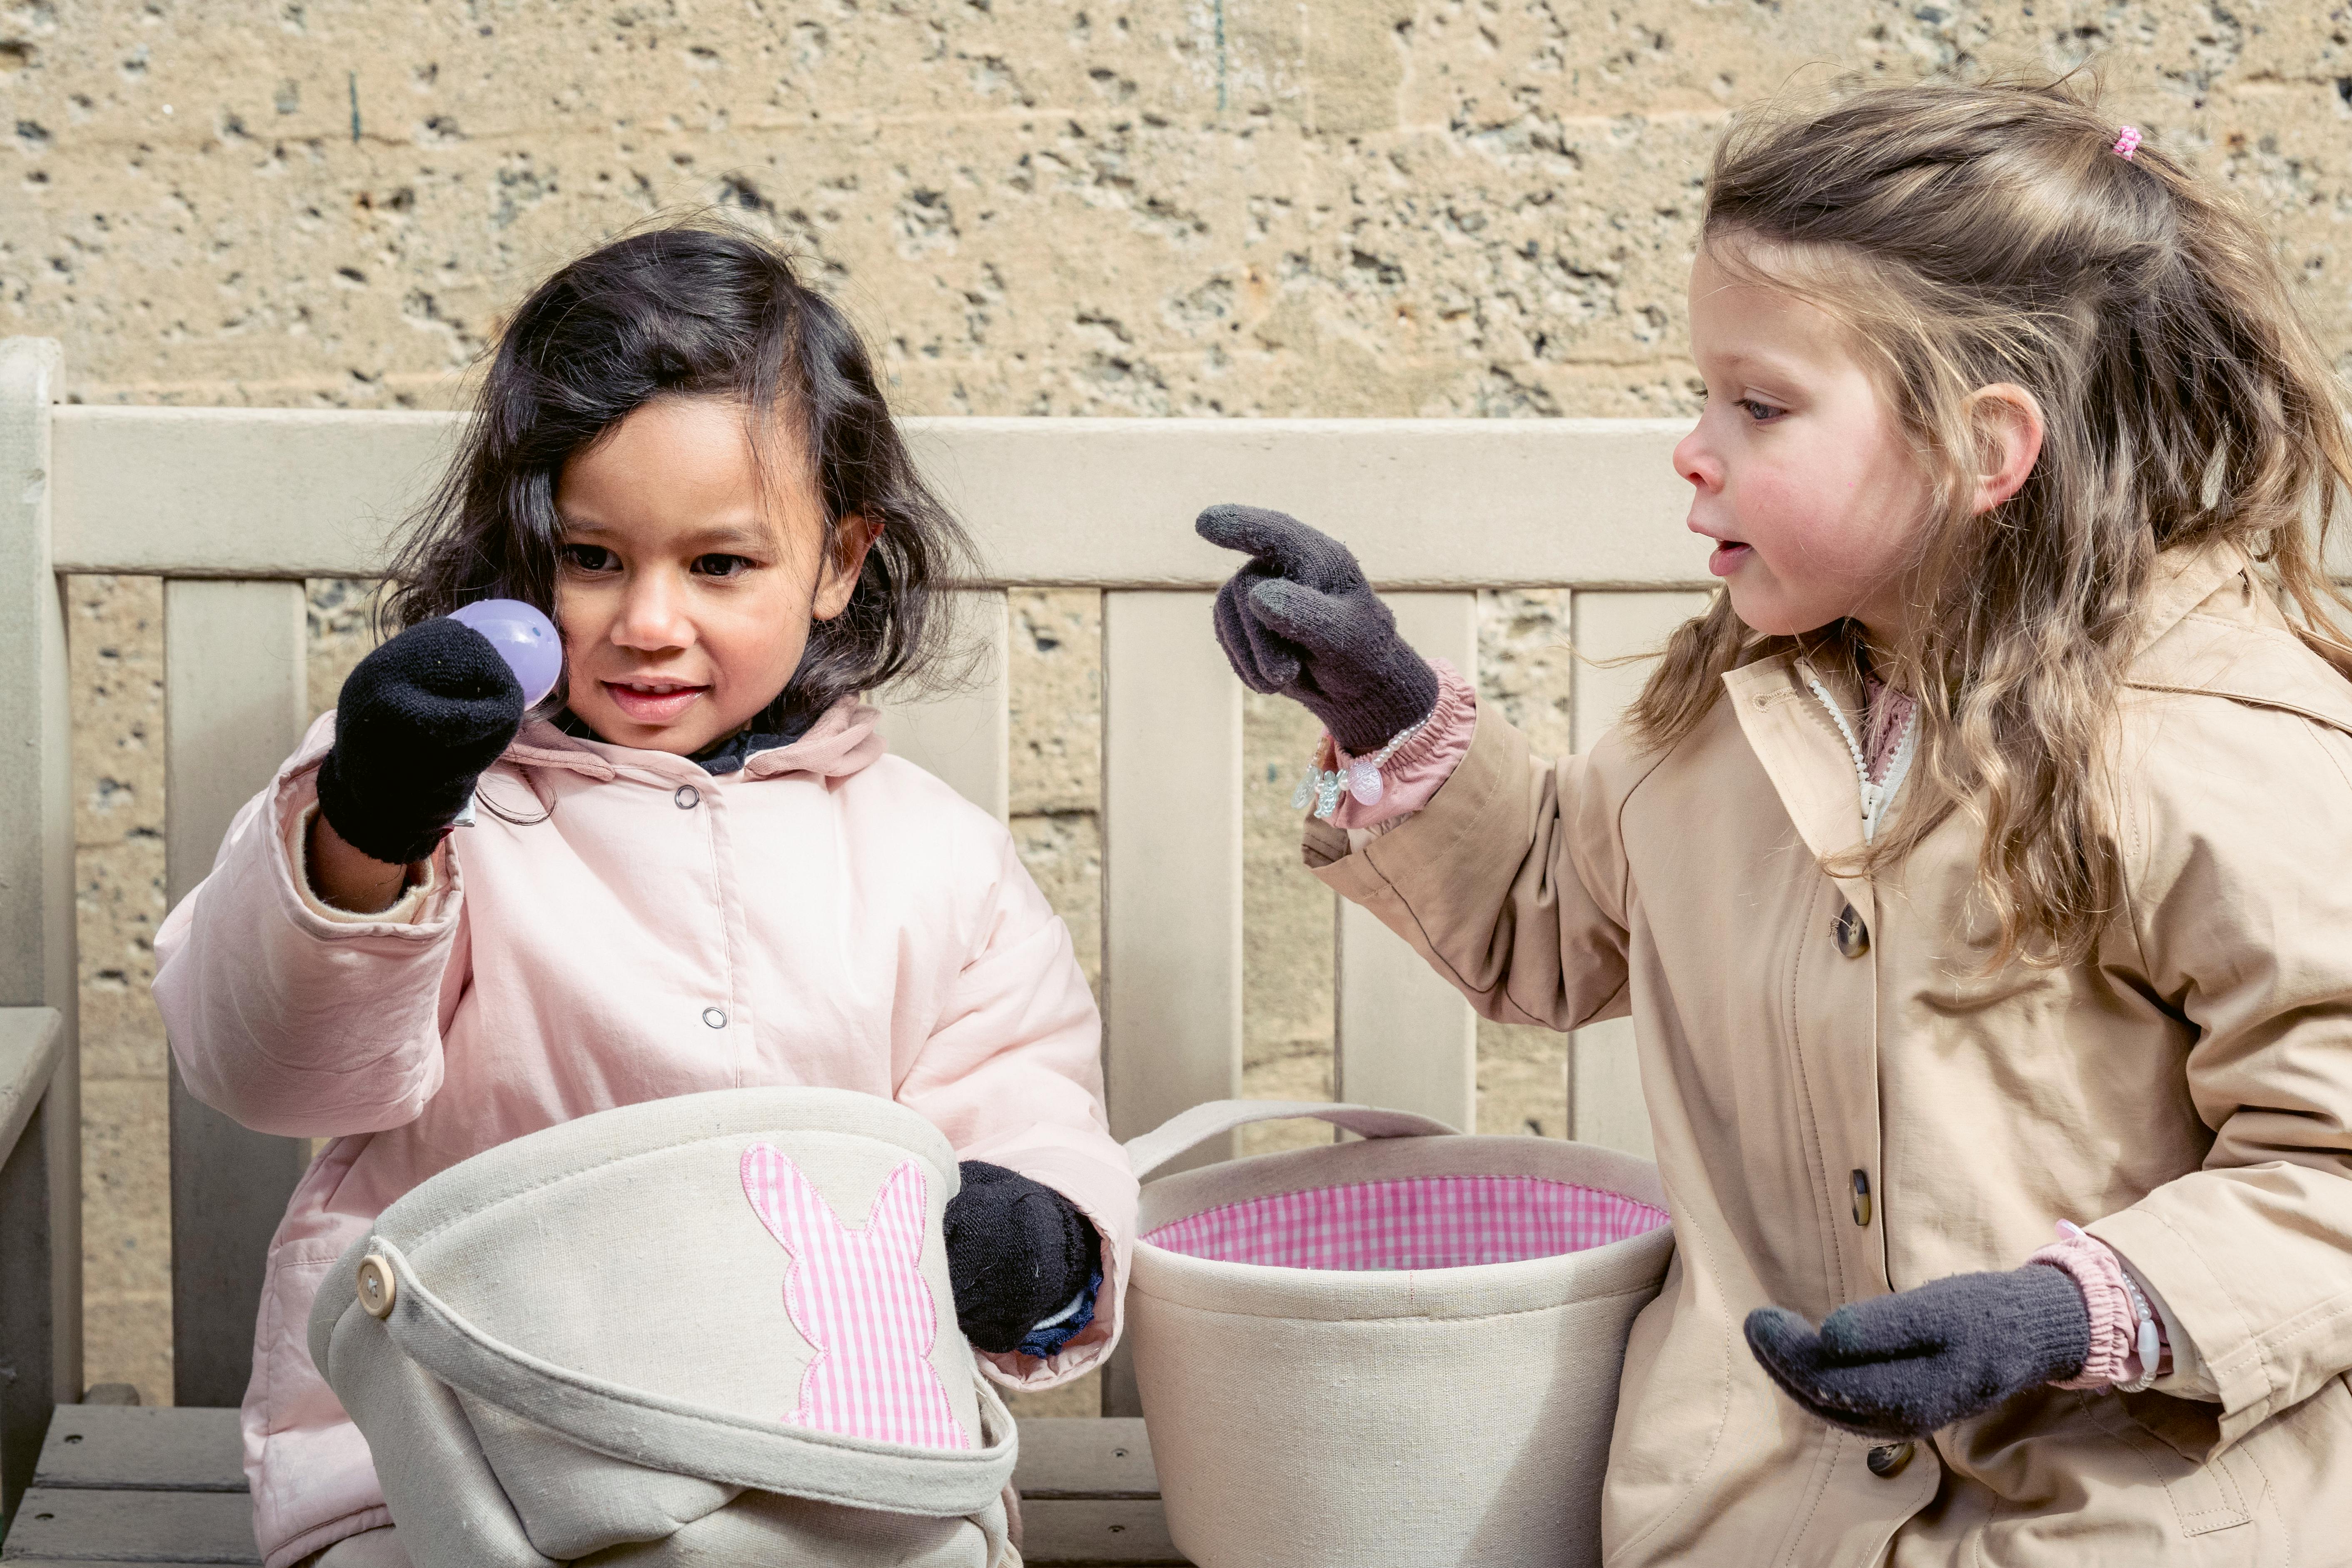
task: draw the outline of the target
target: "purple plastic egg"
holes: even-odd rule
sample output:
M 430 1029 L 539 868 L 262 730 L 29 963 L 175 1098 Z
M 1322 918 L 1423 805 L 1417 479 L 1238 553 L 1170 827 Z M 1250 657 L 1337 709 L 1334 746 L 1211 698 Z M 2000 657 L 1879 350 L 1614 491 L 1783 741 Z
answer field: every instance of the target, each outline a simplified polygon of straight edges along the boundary
M 450 618 L 467 626 L 491 641 L 523 689 L 526 708 L 536 705 L 553 689 L 562 674 L 562 652 L 560 636 L 546 616 L 528 603 L 509 599 L 491 599 L 473 602 L 454 611 Z

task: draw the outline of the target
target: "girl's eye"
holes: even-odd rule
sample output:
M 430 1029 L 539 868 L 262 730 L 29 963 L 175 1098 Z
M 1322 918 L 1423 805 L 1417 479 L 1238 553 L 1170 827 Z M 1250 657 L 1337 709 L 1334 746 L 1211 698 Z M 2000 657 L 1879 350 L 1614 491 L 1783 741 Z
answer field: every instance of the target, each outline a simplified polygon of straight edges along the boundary
M 694 568 L 698 574 L 723 579 L 735 577 L 751 569 L 754 563 L 749 558 L 735 554 L 709 553 L 696 558 Z
M 1737 405 L 1757 424 L 1769 423 L 1783 415 L 1786 411 L 1752 398 L 1740 399 Z
M 593 544 L 567 543 L 560 546 L 559 554 L 564 564 L 581 572 L 596 573 L 611 570 L 618 564 L 611 550 Z

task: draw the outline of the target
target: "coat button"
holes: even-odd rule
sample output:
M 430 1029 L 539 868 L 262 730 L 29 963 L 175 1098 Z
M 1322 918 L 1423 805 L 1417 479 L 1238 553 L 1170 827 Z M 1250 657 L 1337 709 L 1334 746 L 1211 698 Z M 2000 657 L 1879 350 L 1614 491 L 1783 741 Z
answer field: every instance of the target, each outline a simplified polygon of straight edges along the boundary
M 1870 1473 L 1880 1479 L 1891 1479 L 1902 1473 L 1911 1461 L 1916 1452 L 1916 1443 L 1906 1441 L 1897 1444 L 1882 1445 L 1868 1450 L 1865 1462 Z
M 705 1008 L 702 1014 L 702 1019 L 710 1028 L 717 1029 L 725 1027 L 728 1021 L 726 1011 L 715 1006 Z
M 387 1318 L 393 1309 L 397 1289 L 395 1277 L 383 1257 L 371 1255 L 362 1260 L 357 1270 L 357 1298 L 363 1310 L 379 1321 Z
M 1858 959 L 1870 951 L 1870 936 L 1866 925 L 1855 909 L 1848 902 L 1843 908 L 1837 919 L 1835 931 L 1837 947 L 1842 954 L 1850 959 Z
M 690 810 L 698 805 L 700 797 L 698 788 L 690 784 L 682 784 L 674 793 L 674 802 L 680 810 Z
M 1856 1226 L 1866 1228 L 1870 1226 L 1873 1215 L 1873 1205 L 1869 1179 L 1865 1171 L 1856 1168 L 1851 1173 L 1853 1217 Z

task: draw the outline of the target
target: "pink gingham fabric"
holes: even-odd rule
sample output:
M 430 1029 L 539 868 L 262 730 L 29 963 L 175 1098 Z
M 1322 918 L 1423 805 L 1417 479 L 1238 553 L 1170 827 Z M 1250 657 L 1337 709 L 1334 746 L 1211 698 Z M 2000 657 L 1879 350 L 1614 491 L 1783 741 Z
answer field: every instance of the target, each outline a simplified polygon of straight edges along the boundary
M 1533 1177 L 1455 1175 L 1406 1178 L 1275 1194 L 1203 1212 L 1154 1229 L 1144 1239 L 1171 1251 L 1209 1260 L 1320 1270 L 1430 1269 L 1517 1261 L 1572 1253 L 1638 1236 L 1669 1223 L 1664 1212 L 1619 1193 Z
M 743 1191 L 764 1226 L 790 1255 L 782 1292 L 789 1319 L 816 1353 L 803 1374 L 800 1400 L 787 1422 L 847 1436 L 934 1448 L 969 1448 L 971 1439 L 953 1412 L 944 1384 L 928 1358 L 937 1338 L 937 1314 L 931 1292 L 919 1271 L 926 1240 L 927 1187 L 921 1168 L 912 1160 L 901 1163 L 884 1183 L 863 1228 L 849 1229 L 788 1157 L 771 1143 L 758 1142 L 747 1149 L 740 1163 Z

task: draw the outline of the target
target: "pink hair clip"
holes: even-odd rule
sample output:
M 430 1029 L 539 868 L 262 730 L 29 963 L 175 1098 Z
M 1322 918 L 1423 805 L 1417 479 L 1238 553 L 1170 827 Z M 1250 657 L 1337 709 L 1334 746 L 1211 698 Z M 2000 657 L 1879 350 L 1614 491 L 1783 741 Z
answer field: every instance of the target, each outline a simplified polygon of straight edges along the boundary
M 2124 125 L 2112 149 L 2116 155 L 2127 161 L 2131 161 L 2142 140 L 2140 132 L 2135 127 Z

